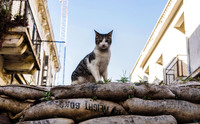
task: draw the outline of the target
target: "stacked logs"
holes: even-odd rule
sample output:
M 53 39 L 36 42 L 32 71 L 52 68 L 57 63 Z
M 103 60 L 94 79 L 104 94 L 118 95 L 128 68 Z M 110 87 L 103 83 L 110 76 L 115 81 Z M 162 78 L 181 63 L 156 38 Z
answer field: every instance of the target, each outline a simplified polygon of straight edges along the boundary
M 49 90 L 43 88 L 31 86 L 15 85 L 4 86 L 0 87 L 0 110 L 9 113 L 8 116 L 11 120 L 13 122 L 20 124 L 33 124 L 38 123 L 47 124 L 71 124 L 75 123 L 86 124 L 100 123 L 105 124 L 115 123 L 158 124 L 169 124 L 198 122 L 200 119 L 200 89 L 184 86 L 173 85 L 175 86 L 167 86 L 153 85 L 146 83 L 113 83 L 115 82 L 105 84 L 89 83 L 79 85 L 59 86 L 54 87 Z M 2 95 L 7 97 L 3 99 Z

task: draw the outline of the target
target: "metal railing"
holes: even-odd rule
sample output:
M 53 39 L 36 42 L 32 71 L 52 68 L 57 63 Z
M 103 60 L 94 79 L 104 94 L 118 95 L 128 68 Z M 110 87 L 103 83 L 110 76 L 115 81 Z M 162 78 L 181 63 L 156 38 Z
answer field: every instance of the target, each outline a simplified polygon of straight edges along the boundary
M 0 4 L 5 10 L 9 11 L 11 17 L 10 18 L 11 24 L 9 25 L 10 27 L 11 28 L 19 26 L 27 27 L 32 43 L 34 50 L 38 58 L 38 60 L 40 60 L 41 44 L 42 43 L 37 41 L 41 40 L 40 36 L 38 32 L 38 28 L 37 28 L 35 19 L 32 12 L 30 5 L 28 0 L 0 0 Z M 41 78 L 39 72 L 38 73 L 37 85 L 38 83 L 39 85 L 39 78 Z M 41 70 L 37 70 L 39 71 Z
M 170 84 L 174 81 L 179 78 L 182 79 L 185 77 L 187 77 L 187 56 L 185 55 L 177 55 L 170 63 L 164 71 L 165 73 L 164 72 L 165 80 L 166 84 Z

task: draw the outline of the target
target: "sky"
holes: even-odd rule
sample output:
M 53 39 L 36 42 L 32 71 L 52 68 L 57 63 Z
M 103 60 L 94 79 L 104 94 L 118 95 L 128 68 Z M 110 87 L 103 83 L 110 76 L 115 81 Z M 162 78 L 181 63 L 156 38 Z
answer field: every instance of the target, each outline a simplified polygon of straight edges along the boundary
M 67 55 L 66 64 L 67 68 L 65 85 L 71 84 L 71 75 L 74 70 L 80 61 L 88 54 L 94 50 L 95 44 L 95 36 L 94 29 L 100 33 L 107 33 L 113 30 L 112 43 L 111 48 L 111 57 L 110 62 L 108 68 L 108 78 L 114 82 L 119 79 L 123 76 L 129 76 L 138 58 L 157 22 L 168 0 L 69 0 L 68 5 L 68 20 L 67 39 L 66 43 L 67 49 Z M 48 0 L 48 5 L 54 34 L 55 40 L 59 40 L 60 28 L 61 4 L 59 0 Z

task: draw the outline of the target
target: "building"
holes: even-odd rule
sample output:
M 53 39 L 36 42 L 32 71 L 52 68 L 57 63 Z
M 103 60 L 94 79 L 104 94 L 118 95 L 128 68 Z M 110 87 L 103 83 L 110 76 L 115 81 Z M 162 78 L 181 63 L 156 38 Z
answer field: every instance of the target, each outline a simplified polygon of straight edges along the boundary
M 164 9 L 144 48 L 141 53 L 135 65 L 132 70 L 131 75 L 131 81 L 136 82 L 140 80 L 145 80 L 149 82 L 158 84 L 163 82 L 167 84 L 175 82 L 179 79 L 194 78 L 199 76 L 200 68 L 200 56 L 199 58 L 200 50 L 200 16 L 199 14 L 200 10 L 199 6 L 200 4 L 200 0 L 169 0 Z
M 46 0 L 0 0 L 1 5 L 0 12 L 1 13 L 0 22 L 0 27 L 4 27 L 0 33 L 0 85 L 17 84 L 28 84 L 35 85 L 50 86 L 54 85 L 54 82 L 56 78 L 56 73 L 60 70 L 60 65 L 56 45 L 54 41 L 54 36 L 50 18 Z

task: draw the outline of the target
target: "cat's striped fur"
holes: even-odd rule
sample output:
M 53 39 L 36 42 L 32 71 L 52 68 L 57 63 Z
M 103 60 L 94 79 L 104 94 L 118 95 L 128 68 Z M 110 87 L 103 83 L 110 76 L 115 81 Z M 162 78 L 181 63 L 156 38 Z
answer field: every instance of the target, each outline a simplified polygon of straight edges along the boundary
M 72 84 L 78 84 L 90 82 L 96 82 L 101 81 L 101 77 L 103 77 L 104 80 L 107 80 L 107 69 L 109 62 L 111 54 L 110 50 L 110 46 L 112 42 L 112 31 L 107 34 L 101 34 L 96 31 L 95 32 L 95 40 L 96 46 L 94 50 L 89 54 L 83 58 L 80 62 L 77 67 L 72 74 L 71 79 L 72 80 Z

